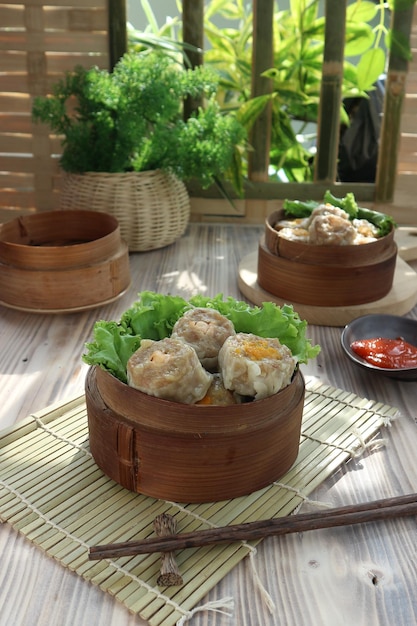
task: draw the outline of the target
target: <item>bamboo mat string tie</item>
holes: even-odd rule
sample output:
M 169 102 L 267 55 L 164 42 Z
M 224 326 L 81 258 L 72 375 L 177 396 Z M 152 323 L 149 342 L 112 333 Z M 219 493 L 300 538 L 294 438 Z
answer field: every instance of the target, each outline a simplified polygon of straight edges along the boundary
M 197 512 L 190 509 L 180 503 L 171 501 L 165 501 L 169 505 L 176 508 L 183 513 L 188 516 L 190 516 L 208 526 L 212 528 L 218 528 L 218 526 L 206 517 L 198 514 Z
M 392 422 L 396 420 L 401 417 L 401 415 L 400 411 L 396 410 L 395 413 L 391 414 L 384 414 L 380 416 L 381 418 L 381 425 L 385 427 L 390 427 L 392 426 Z
M 359 445 L 355 448 L 351 450 L 350 454 L 353 459 L 359 458 L 367 450 L 374 451 L 386 445 L 386 439 L 382 438 L 374 439 L 370 441 L 366 442 L 362 436 L 358 429 L 353 429 L 352 432 L 355 435 L 359 442 Z
M 84 453 L 87 457 L 93 458 L 91 453 L 88 448 L 75 442 L 70 439 L 59 434 L 54 430 L 49 427 L 42 421 L 40 417 L 32 413 L 31 416 L 36 423 L 39 428 L 47 434 L 64 443 Z
M 317 500 L 311 499 L 298 489 L 290 486 L 290 485 L 278 481 L 274 481 L 273 485 L 286 490 L 297 495 L 301 500 L 301 501 L 293 511 L 293 514 L 296 514 L 304 503 L 310 504 L 319 508 L 331 508 L 332 504 Z
M 234 608 L 234 599 L 231 597 L 225 597 L 225 598 L 214 601 L 209 602 L 203 605 L 198 606 L 193 609 L 189 611 L 184 615 L 177 621 L 176 626 L 183 626 L 195 613 L 200 612 L 207 611 L 211 611 L 225 615 L 232 618 L 233 613 L 231 612 Z
M 249 561 L 253 578 L 256 586 L 260 592 L 263 599 L 270 613 L 273 614 L 276 612 L 276 606 L 271 597 L 269 593 L 263 584 L 259 575 L 255 562 L 255 558 L 257 553 L 257 549 L 253 546 L 244 541 L 245 547 L 247 547 L 249 551 Z
M 351 434 L 356 437 L 358 441 L 351 447 L 339 445 L 302 433 L 305 438 L 313 442 L 318 443 L 327 447 L 339 450 L 349 455 L 352 459 L 356 459 L 362 456 L 366 450 L 370 449 L 373 450 L 377 449 L 386 444 L 386 440 L 382 438 L 372 440 L 367 442 L 360 434 L 358 430 L 352 430 Z

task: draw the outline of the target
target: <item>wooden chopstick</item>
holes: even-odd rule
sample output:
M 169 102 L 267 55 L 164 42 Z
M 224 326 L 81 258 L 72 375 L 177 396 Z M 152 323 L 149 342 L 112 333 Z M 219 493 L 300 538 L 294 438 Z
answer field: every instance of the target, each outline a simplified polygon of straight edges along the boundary
M 279 518 L 256 521 L 217 528 L 213 528 L 163 537 L 153 537 L 142 540 L 94 546 L 89 548 L 89 560 L 95 560 L 159 552 L 164 552 L 224 543 L 258 540 L 268 536 L 274 536 L 317 529 L 362 523 L 407 516 L 417 515 L 417 493 L 335 508 L 318 512 L 293 515 Z

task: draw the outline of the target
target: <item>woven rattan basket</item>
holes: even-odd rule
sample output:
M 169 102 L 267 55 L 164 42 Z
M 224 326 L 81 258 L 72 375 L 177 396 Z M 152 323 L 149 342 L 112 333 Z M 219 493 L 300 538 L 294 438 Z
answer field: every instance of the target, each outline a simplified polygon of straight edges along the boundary
M 167 246 L 182 236 L 188 224 L 190 212 L 190 202 L 188 193 L 184 183 L 171 174 L 156 170 L 142 172 L 118 173 L 91 172 L 82 174 L 64 173 L 60 209 L 83 209 L 106 212 L 114 216 L 118 221 L 121 234 L 131 252 L 140 252 Z

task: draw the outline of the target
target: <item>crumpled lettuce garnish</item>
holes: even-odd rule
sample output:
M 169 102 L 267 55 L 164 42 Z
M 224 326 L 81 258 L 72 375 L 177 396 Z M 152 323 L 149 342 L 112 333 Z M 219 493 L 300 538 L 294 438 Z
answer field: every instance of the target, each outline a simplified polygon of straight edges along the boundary
M 231 320 L 237 332 L 251 333 L 267 338 L 275 337 L 288 347 L 299 363 L 306 363 L 320 352 L 320 345 L 313 346 L 306 335 L 307 322 L 301 319 L 291 305 L 279 306 L 271 302 L 265 302 L 261 307 L 249 305 L 245 302 L 236 300 L 231 297 L 224 299 L 221 293 L 212 298 L 201 295 L 192 296 L 188 301 L 179 296 L 164 295 L 149 291 L 144 291 L 138 294 L 138 299 L 122 315 L 119 322 L 101 320 L 96 322 L 93 329 L 93 341 L 85 344 L 86 351 L 82 356 L 84 362 L 90 365 L 97 365 L 108 371 L 123 382 L 127 382 L 126 367 L 128 359 L 139 348 L 142 339 L 160 340 L 170 336 L 175 322 L 191 307 L 206 307 L 215 309 Z

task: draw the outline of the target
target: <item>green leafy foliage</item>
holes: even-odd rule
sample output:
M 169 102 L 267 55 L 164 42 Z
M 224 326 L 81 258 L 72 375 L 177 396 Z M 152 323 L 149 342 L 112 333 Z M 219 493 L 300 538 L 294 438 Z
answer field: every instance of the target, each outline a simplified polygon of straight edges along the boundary
M 71 172 L 103 171 L 108 172 L 141 171 L 159 168 L 173 172 L 182 180 L 197 178 L 204 187 L 210 185 L 215 178 L 225 175 L 233 163 L 238 146 L 244 142 L 246 133 L 234 114 L 222 112 L 216 97 L 218 78 L 210 68 L 187 69 L 171 55 L 159 50 L 147 50 L 141 53 L 127 53 L 116 65 L 112 73 L 94 67 L 90 69 L 79 67 L 68 73 L 55 85 L 51 96 L 35 98 L 33 106 L 33 116 L 36 121 L 47 123 L 54 132 L 61 136 L 63 149 L 61 165 L 64 170 Z M 185 121 L 183 115 L 183 102 L 186 97 L 203 97 L 205 103 Z
M 385 69 L 385 54 L 383 50 L 379 48 L 373 48 L 366 51 L 362 56 L 357 67 L 357 78 L 358 88 L 364 91 L 369 88 L 369 84 L 373 84 L 384 71 Z
M 319 106 L 324 46 L 324 19 L 319 12 L 320 4 L 318 0 L 291 0 L 289 9 L 280 10 L 278 1 L 274 16 L 274 65 L 263 74 L 273 81 L 273 96 L 251 98 L 252 18 L 252 3 L 246 3 L 242 0 L 213 0 L 207 4 L 205 16 L 205 33 L 211 47 L 205 52 L 205 63 L 215 68 L 220 74 L 220 91 L 219 96 L 222 107 L 237 109 L 239 119 L 249 131 L 267 103 L 272 101 L 272 132 L 270 156 L 270 163 L 277 172 L 281 171 L 287 181 L 311 181 L 313 177 L 314 158 L 310 149 L 311 139 L 311 125 L 317 123 Z M 385 52 L 381 45 L 387 34 L 385 19 L 386 3 L 382 0 L 376 3 L 365 0 L 352 0 L 347 8 L 344 74 L 342 97 L 365 97 L 385 68 Z M 220 28 L 215 25 L 216 16 L 232 21 L 230 27 Z M 342 106 L 341 121 L 346 124 L 350 123 Z M 356 63 L 349 61 L 353 57 L 357 57 Z
M 160 340 L 170 336 L 175 323 L 190 307 L 209 307 L 215 309 L 232 321 L 236 332 L 252 333 L 264 337 L 278 337 L 283 344 L 287 345 L 300 363 L 306 363 L 321 351 L 318 345 L 313 346 L 306 334 L 307 322 L 301 319 L 291 305 L 278 306 L 270 302 L 266 302 L 260 307 L 252 307 L 245 302 L 236 300 L 229 296 L 226 301 L 220 293 L 213 298 L 201 295 L 194 296 L 188 301 L 179 296 L 171 295 L 164 295 L 149 291 L 144 291 L 138 294 L 138 299 L 122 315 L 119 322 L 99 320 L 95 323 L 93 331 L 93 341 L 86 344 L 86 350 L 82 358 L 88 365 L 97 365 L 108 371 L 121 380 L 127 382 L 126 365 L 129 358 L 138 348 L 142 339 Z
M 243 0 L 210 0 L 205 3 L 205 35 L 209 45 L 204 54 L 204 62 L 218 73 L 219 81 L 217 99 L 223 111 L 236 111 L 239 120 L 249 132 L 258 117 L 272 99 L 272 135 L 270 162 L 277 173 L 282 172 L 282 179 L 292 181 L 313 181 L 314 156 L 310 146 L 314 144 L 314 127 L 318 117 L 324 45 L 324 19 L 319 10 L 323 3 L 318 0 L 291 0 L 289 8 L 282 11 L 277 0 L 274 15 L 274 65 L 263 74 L 273 80 L 273 95 L 251 98 L 253 3 Z M 386 69 L 386 49 L 405 59 L 410 59 L 410 45 L 404 36 L 387 28 L 388 10 L 403 11 L 414 5 L 416 0 L 349 0 L 347 4 L 345 51 L 342 97 L 366 97 L 377 79 Z M 164 25 L 158 25 L 149 0 L 140 0 L 149 21 L 145 34 L 130 29 L 131 46 L 162 47 L 176 54 L 181 47 L 186 59 L 185 45 L 181 41 L 181 19 L 168 17 Z M 236 157 L 237 167 L 234 174 L 237 180 L 246 172 L 246 161 Z M 340 112 L 341 123 L 347 126 L 350 122 L 343 105 Z M 218 17 L 222 17 L 222 28 L 217 25 Z M 181 15 L 181 1 L 177 0 L 178 10 Z

